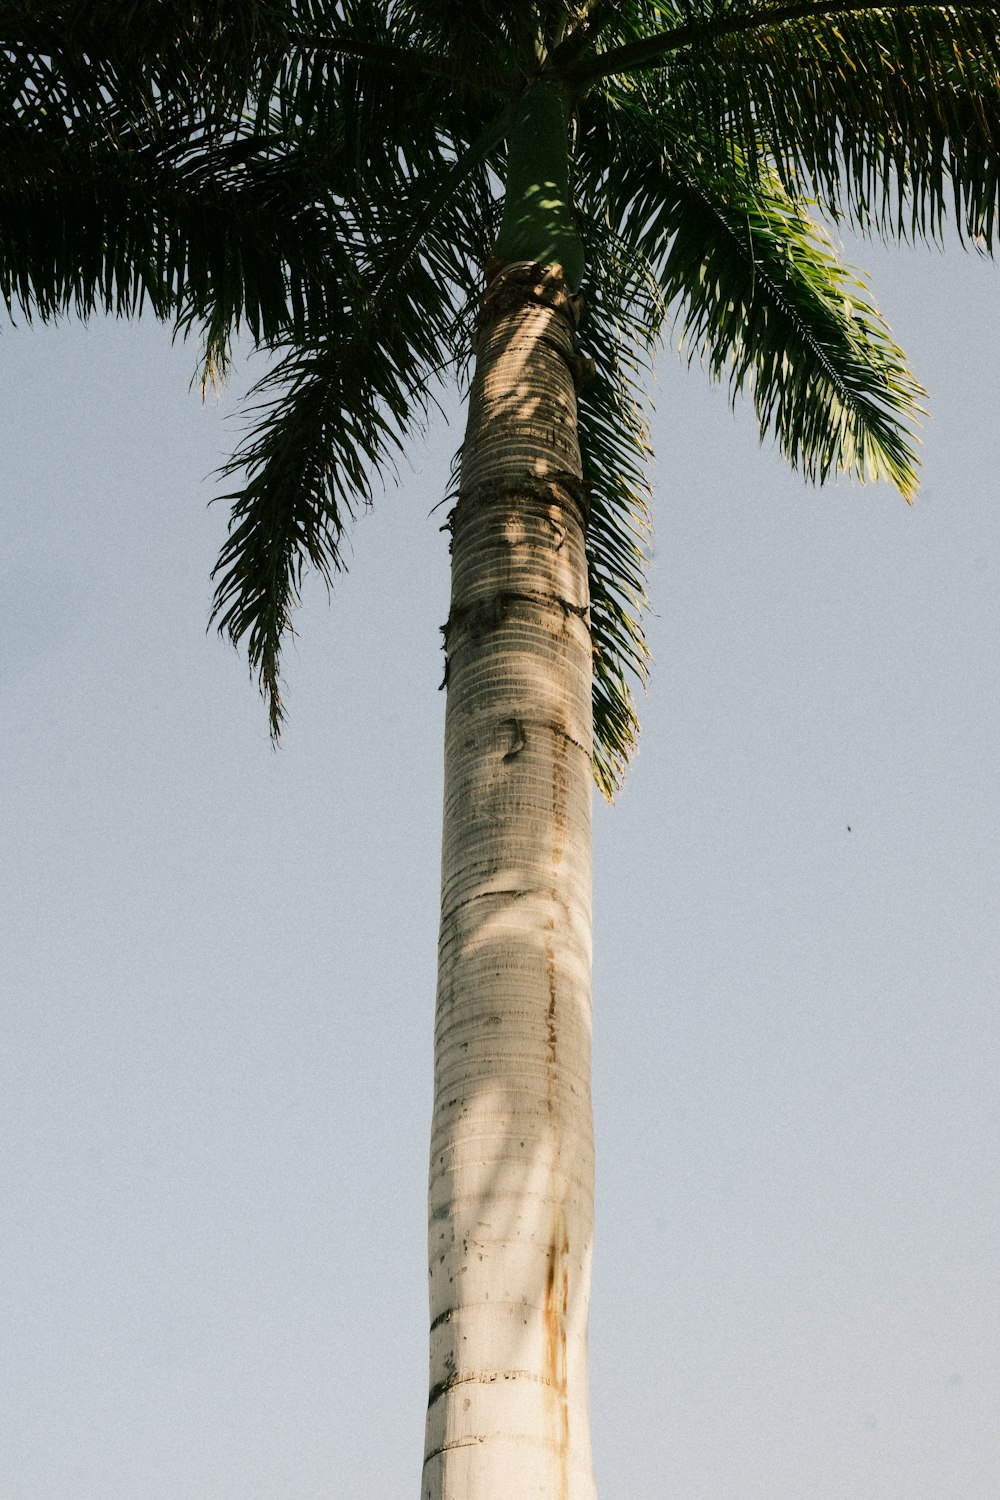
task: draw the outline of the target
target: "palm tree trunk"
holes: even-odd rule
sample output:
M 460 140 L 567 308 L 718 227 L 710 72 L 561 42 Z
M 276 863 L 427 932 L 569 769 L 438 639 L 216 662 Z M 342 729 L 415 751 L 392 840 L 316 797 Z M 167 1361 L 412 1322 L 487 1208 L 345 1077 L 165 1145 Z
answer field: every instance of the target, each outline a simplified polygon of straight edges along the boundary
M 446 640 L 448 665 L 442 884 L 429 1223 L 431 1345 L 430 1388 L 422 1500 L 594 1500 L 587 1395 L 587 1333 L 593 1209 L 593 1143 L 590 1093 L 591 843 L 591 674 L 584 503 L 576 419 L 574 330 L 579 301 L 566 290 L 560 266 L 503 264 L 485 294 L 457 508 L 452 518 L 453 590 Z

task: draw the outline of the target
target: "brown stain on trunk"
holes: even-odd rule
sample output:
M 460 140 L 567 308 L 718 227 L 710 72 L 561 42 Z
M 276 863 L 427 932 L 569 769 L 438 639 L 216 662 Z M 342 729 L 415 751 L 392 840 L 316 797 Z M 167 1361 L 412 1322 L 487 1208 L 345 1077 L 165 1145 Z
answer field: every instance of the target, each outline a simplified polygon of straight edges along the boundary
M 548 1251 L 544 1307 L 546 1388 L 549 1393 L 551 1436 L 557 1467 L 557 1488 L 552 1500 L 569 1500 L 569 1403 L 567 1383 L 567 1336 L 566 1329 L 569 1295 L 569 1239 L 564 1213 L 561 1206 L 557 1211 Z M 557 1009 L 558 980 L 555 956 L 555 941 L 557 884 L 555 876 L 564 854 L 567 829 L 567 743 L 564 735 L 558 731 L 553 737 L 552 762 L 552 809 L 553 831 L 552 861 L 553 881 L 552 894 L 553 910 L 549 917 L 545 937 L 546 969 L 549 999 L 546 1018 L 548 1057 L 548 1103 L 550 1115 L 558 1111 L 558 1042 Z
M 550 1115 L 556 1113 L 558 1089 L 558 1039 L 557 1016 L 558 978 L 555 939 L 557 890 L 556 873 L 563 857 L 567 828 L 567 743 L 564 735 L 558 731 L 552 738 L 552 806 L 553 842 L 551 854 L 553 881 L 551 892 L 553 912 L 547 920 L 544 938 L 545 963 L 548 994 L 548 1004 L 546 1016 L 547 1039 L 547 1101 Z
M 564 853 L 568 822 L 567 806 L 568 796 L 568 781 L 567 766 L 568 738 L 565 726 L 560 721 L 554 727 L 552 755 L 552 796 L 553 838 L 552 859 L 554 869 L 560 865 Z
M 557 975 L 554 944 L 554 918 L 550 916 L 547 920 L 544 939 L 545 963 L 548 998 L 546 1014 L 546 1082 L 547 1106 L 550 1116 L 556 1113 L 558 1049 L 558 1034 L 556 1022 L 557 998 Z
M 567 1380 L 567 1346 L 566 1323 L 569 1295 L 569 1242 L 564 1218 L 561 1209 L 557 1214 L 549 1247 L 543 1312 L 545 1331 L 544 1372 L 550 1407 L 551 1437 L 558 1467 L 558 1488 L 551 1500 L 569 1500 L 569 1410 Z

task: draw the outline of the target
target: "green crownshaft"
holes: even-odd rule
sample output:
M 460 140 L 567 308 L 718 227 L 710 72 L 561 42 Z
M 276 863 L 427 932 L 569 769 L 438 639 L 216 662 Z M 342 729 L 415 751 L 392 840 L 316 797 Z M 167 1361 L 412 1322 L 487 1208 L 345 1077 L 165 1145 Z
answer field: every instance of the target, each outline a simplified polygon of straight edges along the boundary
M 584 272 L 584 249 L 569 200 L 569 105 L 565 92 L 557 86 L 549 84 L 532 87 L 522 98 L 509 138 L 505 209 L 495 248 L 497 258 L 508 261 L 531 260 L 541 264 L 561 263 L 568 286 L 578 291 Z

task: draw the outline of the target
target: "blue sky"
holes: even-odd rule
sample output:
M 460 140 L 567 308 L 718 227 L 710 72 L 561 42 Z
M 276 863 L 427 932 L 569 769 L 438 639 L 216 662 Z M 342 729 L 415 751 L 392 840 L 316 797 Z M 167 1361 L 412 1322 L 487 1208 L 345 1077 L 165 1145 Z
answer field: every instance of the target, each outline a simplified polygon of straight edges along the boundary
M 0 1384 L 8 1394 L 0 1442 L 0 1492 L 14 1500 L 307 1500 L 358 1492 L 379 1500 L 417 1491 L 426 1387 L 424 1225 L 440 808 L 440 626 L 447 612 L 447 551 L 436 506 L 462 426 L 457 408 L 436 424 L 400 480 L 354 528 L 352 567 L 330 604 L 312 579 L 286 665 L 291 723 L 277 754 L 244 663 L 207 628 L 211 567 L 226 530 L 209 475 L 235 443 L 249 361 L 217 404 L 188 391 L 195 354 L 152 325 L 3 332 L 3 850 L 0 908 L 4 1043 L 0 1060 Z M 805 487 L 701 373 L 663 354 L 655 390 L 656 528 L 649 627 L 656 659 L 639 755 L 617 807 L 596 809 L 595 968 L 598 1233 L 592 1326 L 592 1402 L 598 1487 L 605 1500 L 995 1500 L 1000 1488 L 1000 1248 L 998 1063 L 998 426 L 1000 280 L 976 257 L 851 246 L 930 394 L 921 497 L 911 510 L 887 488 Z

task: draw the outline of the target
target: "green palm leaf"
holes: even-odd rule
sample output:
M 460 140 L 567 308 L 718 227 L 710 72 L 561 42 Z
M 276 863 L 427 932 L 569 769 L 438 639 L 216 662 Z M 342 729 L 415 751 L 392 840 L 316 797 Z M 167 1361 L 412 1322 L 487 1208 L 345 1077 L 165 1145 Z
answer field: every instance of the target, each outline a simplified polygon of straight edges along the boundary
M 279 659 L 307 564 L 328 582 L 344 566 L 342 545 L 346 529 L 358 506 L 370 503 L 374 476 L 388 474 L 426 412 L 442 374 L 458 362 L 462 307 L 471 298 L 494 204 L 485 167 L 477 161 L 469 195 L 477 210 L 440 203 L 437 187 L 454 172 L 446 158 L 414 184 L 400 178 L 393 193 L 380 198 L 383 211 L 355 227 L 354 260 L 340 272 L 340 310 L 328 308 L 316 326 L 311 325 L 250 394 L 275 398 L 256 407 L 256 424 L 223 472 L 246 475 L 244 484 L 224 497 L 233 505 L 230 534 L 219 560 L 213 618 L 235 644 L 244 638 L 268 705 L 273 735 L 278 735 L 283 718 Z M 413 224 L 423 224 L 424 231 L 415 243 Z
M 990 243 L 996 220 L 1000 175 L 1000 4 L 834 4 L 827 0 L 749 6 L 729 0 L 657 4 L 661 20 L 675 23 L 659 37 L 613 49 L 589 65 L 591 75 L 632 60 L 646 68 L 643 91 L 677 127 L 683 121 L 720 161 L 732 155 L 745 173 L 760 159 L 776 166 L 787 188 L 814 192 L 832 214 L 845 208 L 859 222 L 888 234 L 915 237 L 939 234 L 945 218 L 954 213 L 958 233 Z
M 808 203 L 790 197 L 773 170 L 768 178 L 762 165 L 752 175 L 722 166 L 668 136 L 633 100 L 617 101 L 635 140 L 637 134 L 647 148 L 620 172 L 603 171 L 597 183 L 613 222 L 629 226 L 621 233 L 643 248 L 668 302 L 674 303 L 682 340 L 691 354 L 704 357 L 713 376 L 728 379 L 733 392 L 749 387 L 764 431 L 772 431 L 789 460 L 814 480 L 842 470 L 863 478 L 888 478 L 909 499 L 917 483 L 912 425 L 921 412 L 922 392 L 867 294 L 860 276 L 840 264 L 826 231 L 808 214 Z M 595 168 L 601 160 L 601 135 L 596 135 Z M 658 160 L 652 142 L 660 137 Z
M 648 402 L 642 391 L 650 357 L 666 313 L 659 288 L 644 258 L 621 240 L 599 217 L 588 215 L 582 202 L 579 208 L 590 261 L 590 287 L 582 330 L 583 343 L 594 359 L 595 375 L 580 392 L 579 417 L 581 452 L 590 513 L 587 534 L 594 668 L 595 781 L 608 801 L 620 785 L 638 740 L 639 724 L 632 688 L 645 685 L 650 656 L 641 621 L 647 603 L 646 578 L 650 533 Z
M 294 7 L 282 0 L 161 0 L 154 6 L 110 3 L 106 0 L 4 0 L 0 7 L 0 111 L 30 112 L 35 105 L 52 112 L 57 104 L 78 122 L 89 117 L 97 121 L 111 101 L 119 113 L 137 118 L 159 114 L 163 101 L 171 100 L 193 113 L 204 113 L 206 106 L 220 117 L 238 118 L 260 76 L 262 58 L 280 58 L 287 50 Z

